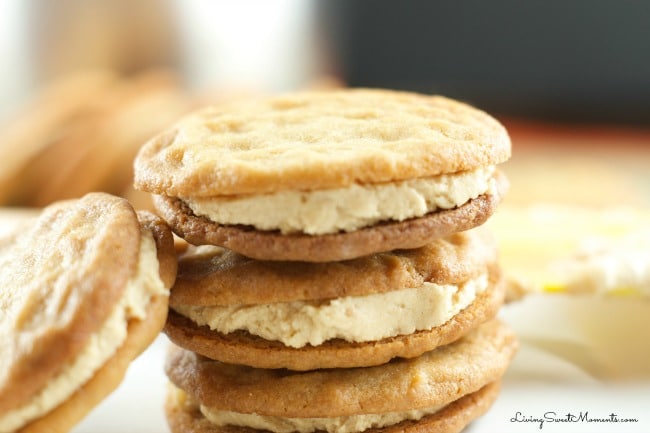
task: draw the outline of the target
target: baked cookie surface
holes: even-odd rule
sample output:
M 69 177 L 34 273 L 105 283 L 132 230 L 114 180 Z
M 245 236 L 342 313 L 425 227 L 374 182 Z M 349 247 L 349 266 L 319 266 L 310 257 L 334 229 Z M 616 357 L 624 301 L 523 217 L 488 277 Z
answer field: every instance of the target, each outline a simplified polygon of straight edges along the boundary
M 176 261 L 171 233 L 161 220 L 151 214 L 137 214 L 125 200 L 102 193 L 93 193 L 76 200 L 55 203 L 0 242 L 0 300 L 3 312 L 0 323 L 1 340 L 7 343 L 0 354 L 0 363 L 4 366 L 0 375 L 0 431 L 41 431 L 45 424 L 51 432 L 67 431 L 96 404 L 119 384 L 128 364 L 153 340 L 163 326 L 167 314 L 168 290 L 176 275 Z
M 379 253 L 347 261 L 322 263 L 264 261 L 251 259 L 223 248 L 207 246 L 191 247 L 179 257 L 179 273 L 170 296 L 171 311 L 164 331 L 176 344 L 214 359 L 262 368 L 285 368 L 298 370 L 376 365 L 397 357 L 413 357 L 439 346 L 453 341 L 494 316 L 503 301 L 504 289 L 497 261 L 496 242 L 489 232 L 481 227 L 438 239 L 422 248 Z
M 257 369 L 213 361 L 183 349 L 173 348 L 168 355 L 166 372 L 172 383 L 187 394 L 190 400 L 210 411 L 249 414 L 253 413 L 265 417 L 294 418 L 329 418 L 400 412 L 424 408 L 442 408 L 463 396 L 471 394 L 500 379 L 515 353 L 517 346 L 516 338 L 509 328 L 493 320 L 483 325 L 455 343 L 444 346 L 413 359 L 395 361 L 374 367 L 293 372 L 285 370 Z
M 70 124 L 74 123 L 75 119 L 91 110 L 98 97 L 118 80 L 118 76 L 107 70 L 85 70 L 61 77 L 41 90 L 33 100 L 17 115 L 0 123 L 0 158 L 3 166 L 0 172 L 0 205 L 26 205 L 21 199 L 21 195 L 31 188 L 32 179 L 26 178 L 22 172 L 31 170 L 40 155 L 47 152 L 48 146 L 61 135 Z M 51 174 L 56 172 L 46 169 L 54 165 L 60 170 L 66 161 L 62 161 L 52 158 L 47 161 L 49 166 L 34 174 L 41 176 L 43 172 Z M 43 177 L 45 182 L 51 179 Z
M 135 162 L 137 188 L 153 193 L 176 197 L 201 197 L 221 195 L 260 194 L 286 190 L 315 190 L 349 186 L 353 184 L 380 183 L 464 171 L 504 162 L 510 156 L 510 141 L 504 127 L 487 114 L 466 104 L 443 97 L 376 89 L 346 89 L 334 91 L 297 93 L 209 108 L 183 119 L 167 132 L 153 139 L 143 147 Z
M 0 394 L 0 413 L 25 402 L 34 391 L 44 385 L 64 363 L 68 363 L 86 342 L 86 338 L 98 330 L 123 292 L 129 276 L 135 272 L 139 250 L 140 228 L 134 211 L 125 201 L 115 200 L 103 201 L 88 197 L 77 203 L 63 203 L 47 208 L 35 222 L 2 243 L 0 272 L 3 307 L 2 340 L 15 342 L 1 352 L 2 364 L 13 367 L 2 372 L 5 386 Z
M 329 299 L 347 296 L 358 296 L 382 293 L 419 286 L 426 282 L 441 284 L 460 283 L 485 271 L 488 266 L 496 262 L 497 254 L 496 240 L 489 231 L 480 227 L 436 239 L 421 248 L 378 253 L 346 261 L 320 263 L 265 261 L 255 260 L 220 247 L 208 246 L 191 246 L 178 258 L 178 274 L 170 295 L 170 306 L 181 305 L 246 305 L 307 300 Z
M 457 433 L 464 429 L 470 422 L 487 412 L 498 396 L 500 386 L 500 382 L 493 382 L 475 392 L 462 397 L 446 406 L 434 414 L 424 417 L 417 421 L 407 420 L 397 424 L 381 428 L 370 428 L 363 431 L 369 433 L 414 433 L 418 432 L 437 433 Z M 197 404 L 187 397 L 185 393 L 177 389 L 171 389 L 168 393 L 165 408 L 166 416 L 172 433 L 253 433 L 261 431 L 252 428 L 233 426 L 216 426 L 203 416 Z

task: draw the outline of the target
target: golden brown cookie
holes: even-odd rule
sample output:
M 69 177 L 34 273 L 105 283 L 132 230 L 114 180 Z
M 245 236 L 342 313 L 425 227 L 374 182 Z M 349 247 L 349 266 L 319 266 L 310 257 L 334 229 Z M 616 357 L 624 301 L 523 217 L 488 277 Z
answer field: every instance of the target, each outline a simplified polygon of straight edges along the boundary
M 190 400 L 212 412 L 218 412 L 229 417 L 226 424 L 233 425 L 236 414 L 255 414 L 261 417 L 288 419 L 351 417 L 363 415 L 382 414 L 428 408 L 439 411 L 460 398 L 478 391 L 501 378 L 515 353 L 517 346 L 516 337 L 508 327 L 495 320 L 481 326 L 460 340 L 412 359 L 402 359 L 374 367 L 293 372 L 286 370 L 257 369 L 210 360 L 192 352 L 177 348 L 170 350 L 165 370 L 172 383 L 186 394 Z M 168 416 L 173 427 L 179 415 L 192 413 L 183 407 L 182 393 L 181 398 L 168 404 Z M 198 415 L 194 412 L 192 425 L 197 421 Z M 247 418 L 244 423 L 250 426 L 251 419 Z
M 493 213 L 507 187 L 507 183 L 494 167 L 510 157 L 510 141 L 504 128 L 495 120 L 480 110 L 443 97 L 377 89 L 345 89 L 317 92 L 305 92 L 225 105 L 206 109 L 187 117 L 143 146 L 135 161 L 135 188 L 157 194 L 156 206 L 177 234 L 192 243 L 221 245 L 255 259 L 308 261 L 317 262 L 344 260 L 399 248 L 417 248 L 438 237 L 480 225 Z
M 460 283 L 485 271 L 488 266 L 496 261 L 497 247 L 493 234 L 484 228 L 480 227 L 475 229 L 457 233 L 435 240 L 419 249 L 401 250 L 374 254 L 347 261 L 322 263 L 266 261 L 254 260 L 226 249 L 212 246 L 190 246 L 178 259 L 178 275 L 170 295 L 170 306 L 187 304 L 192 305 L 212 305 L 255 304 L 304 300 L 326 299 L 374 294 L 419 286 L 426 282 L 441 284 Z
M 500 382 L 494 382 L 485 386 L 478 391 L 464 396 L 446 406 L 434 414 L 424 417 L 417 421 L 407 420 L 394 425 L 382 428 L 370 428 L 363 431 L 369 433 L 414 433 L 424 431 L 428 433 L 457 433 L 464 429 L 470 422 L 486 413 L 499 395 Z M 187 397 L 186 393 L 173 387 L 168 393 L 165 408 L 167 419 L 172 433 L 253 433 L 260 430 L 245 427 L 223 426 L 216 426 L 203 416 L 197 404 Z
M 0 155 L 5 162 L 5 169 L 0 175 L 0 203 L 15 205 L 43 207 L 57 200 L 79 197 L 88 192 L 97 191 L 119 194 L 133 181 L 133 160 L 143 141 L 160 132 L 167 124 L 190 110 L 190 103 L 173 74 L 163 69 L 152 69 L 127 77 L 119 77 L 107 71 L 78 73 L 58 79 L 38 93 L 28 110 L 16 114 L 16 119 L 0 130 Z
M 346 89 L 320 92 L 302 92 L 211 107 L 185 118 L 164 134 L 159 135 L 143 147 L 136 161 L 136 186 L 155 194 L 184 197 L 270 193 L 285 190 L 316 190 L 349 186 L 355 183 L 381 183 L 464 171 L 505 162 L 510 157 L 510 141 L 504 127 L 484 112 L 457 101 L 442 97 L 386 90 L 364 89 Z
M 0 376 L 0 431 L 43 431 L 44 424 L 52 432 L 66 432 L 104 397 L 117 387 L 128 365 L 159 333 L 167 315 L 168 291 L 176 275 L 176 261 L 171 232 L 160 219 L 151 214 L 140 213 L 140 218 L 125 200 L 102 193 L 93 193 L 79 199 L 56 203 L 44 209 L 38 218 L 23 225 L 0 242 L 0 301 L 3 306 L 0 334 L 6 345 L 0 356 L 0 362 L 4 367 Z
M 296 370 L 377 365 L 396 357 L 412 357 L 453 341 L 494 316 L 503 301 L 504 289 L 496 263 L 496 247 L 492 235 L 481 227 L 439 239 L 422 248 L 381 253 L 342 262 L 319 263 L 256 261 L 224 249 L 209 246 L 191 247 L 179 257 L 179 274 L 170 296 L 171 311 L 164 331 L 176 344 L 217 360 L 263 368 L 287 368 Z

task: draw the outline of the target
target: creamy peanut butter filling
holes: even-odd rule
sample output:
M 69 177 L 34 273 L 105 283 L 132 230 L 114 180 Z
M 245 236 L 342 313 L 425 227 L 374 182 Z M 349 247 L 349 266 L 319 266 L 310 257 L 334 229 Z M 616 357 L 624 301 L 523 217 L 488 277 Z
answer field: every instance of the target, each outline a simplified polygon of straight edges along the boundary
M 48 385 L 26 405 L 0 416 L 0 433 L 9 433 L 46 414 L 63 402 L 92 377 L 114 354 L 127 338 L 128 321 L 132 319 L 145 319 L 146 309 L 152 297 L 167 292 L 159 275 L 156 246 L 152 234 L 148 231 L 143 229 L 136 274 L 130 279 L 125 289 L 124 296 L 109 317 L 98 333 L 91 336 L 88 343 L 72 364 L 62 369 L 61 373 L 50 381 Z
M 213 330 L 226 334 L 238 330 L 244 330 L 268 340 L 280 341 L 287 346 L 298 348 L 308 344 L 316 346 L 328 340 L 338 338 L 351 342 L 373 341 L 429 329 L 443 324 L 469 305 L 488 287 L 488 275 L 485 273 L 457 285 L 440 285 L 428 282 L 419 287 L 363 296 L 352 296 L 317 302 L 300 301 L 254 305 L 210 306 L 174 306 L 174 310 L 200 325 L 207 325 Z
M 493 176 L 496 167 L 490 166 L 472 170 L 424 178 L 370 185 L 355 184 L 349 187 L 314 191 L 284 191 L 271 194 L 260 195 L 201 197 L 180 197 L 196 215 L 204 216 L 217 223 L 227 225 L 239 224 L 250 225 L 260 230 L 279 230 L 283 233 L 302 233 L 318 235 L 343 231 L 347 232 L 370 226 L 382 221 L 402 221 L 438 210 L 458 207 L 481 195 L 491 193 L 495 187 Z
M 365 414 L 326 418 L 289 418 L 258 415 L 216 410 L 200 406 L 201 413 L 212 423 L 218 426 L 232 425 L 270 431 L 276 433 L 311 433 L 317 431 L 325 431 L 329 433 L 359 433 L 371 428 L 379 428 L 396 424 L 406 420 L 419 420 L 440 410 L 443 406 L 400 412 L 390 412 L 378 414 Z

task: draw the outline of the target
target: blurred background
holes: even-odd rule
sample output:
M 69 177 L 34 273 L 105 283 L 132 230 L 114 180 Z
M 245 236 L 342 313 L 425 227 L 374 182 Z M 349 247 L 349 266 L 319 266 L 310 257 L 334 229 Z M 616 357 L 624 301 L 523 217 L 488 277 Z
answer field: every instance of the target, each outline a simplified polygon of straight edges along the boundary
M 0 0 L 0 168 L 0 206 L 38 206 L 98 189 L 127 196 L 146 208 L 146 199 L 130 188 L 131 160 L 142 143 L 181 116 L 198 107 L 240 97 L 299 89 L 351 86 L 384 87 L 442 94 L 469 102 L 493 114 L 508 127 L 516 150 L 509 171 L 515 180 L 509 201 L 547 200 L 602 205 L 613 203 L 650 205 L 647 171 L 650 161 L 650 1 L 591 0 L 524 2 L 513 0 L 467 0 L 462 2 L 413 0 L 397 3 L 385 0 L 189 0 Z M 594 175 L 605 180 L 593 189 Z
M 500 217 L 495 219 L 495 229 L 501 233 L 503 258 L 528 275 L 546 276 L 535 261 L 547 261 L 561 251 L 573 249 L 588 230 L 611 235 L 648 227 L 650 209 L 650 2 L 626 0 L 520 1 L 516 0 L 410 1 L 363 0 L 0 0 L 0 203 L 4 214 L 24 208 L 38 208 L 60 199 L 78 197 L 89 191 L 104 191 L 128 198 L 136 208 L 152 209 L 150 196 L 132 189 L 132 160 L 143 143 L 185 114 L 204 105 L 275 92 L 355 86 L 383 87 L 441 94 L 468 102 L 496 116 L 508 128 L 513 144 L 513 156 L 503 167 L 512 184 Z M 541 219 L 527 207 L 547 204 L 555 207 Z M 626 218 L 615 221 L 600 214 L 624 207 Z M 531 254 L 520 255 L 522 238 Z
M 650 276 L 650 49 L 650 1 L 636 0 L 455 1 L 319 0 L 0 0 L 0 233 L 18 219 L 51 202 L 99 190 L 125 196 L 138 208 L 151 208 L 150 197 L 132 189 L 132 160 L 142 144 L 180 117 L 201 106 L 256 95 L 302 89 L 323 89 L 350 86 L 382 87 L 437 93 L 465 101 L 491 113 L 507 127 L 513 143 L 513 157 L 502 167 L 512 184 L 509 194 L 489 223 L 499 240 L 502 264 L 509 281 L 529 296 L 507 309 L 523 343 L 516 378 L 560 385 L 552 389 L 529 387 L 512 393 L 512 381 L 506 381 L 504 410 L 496 412 L 502 422 L 525 396 L 542 400 L 543 411 L 553 407 L 548 401 L 549 392 L 560 396 L 582 379 L 595 380 L 644 380 L 640 399 L 626 393 L 596 392 L 587 394 L 605 401 L 640 402 L 647 407 L 650 376 L 650 302 Z M 572 291 L 614 295 L 608 298 L 559 296 Z M 563 274 L 552 270 L 557 263 L 575 270 Z M 106 419 L 117 418 L 109 410 Z

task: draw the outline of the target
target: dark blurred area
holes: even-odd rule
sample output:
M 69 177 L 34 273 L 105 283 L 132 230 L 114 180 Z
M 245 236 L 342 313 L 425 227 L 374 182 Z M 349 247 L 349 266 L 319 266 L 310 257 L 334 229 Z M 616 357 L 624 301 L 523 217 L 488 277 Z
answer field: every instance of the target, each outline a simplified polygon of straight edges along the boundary
M 399 3 L 387 0 L 331 0 L 319 3 L 320 15 L 327 38 L 331 40 L 334 56 L 344 80 L 351 86 L 389 87 L 443 94 L 473 103 L 489 111 L 512 116 L 571 122 L 602 122 L 650 126 L 650 2 L 609 0 L 539 1 L 498 0 L 440 1 L 413 0 Z

